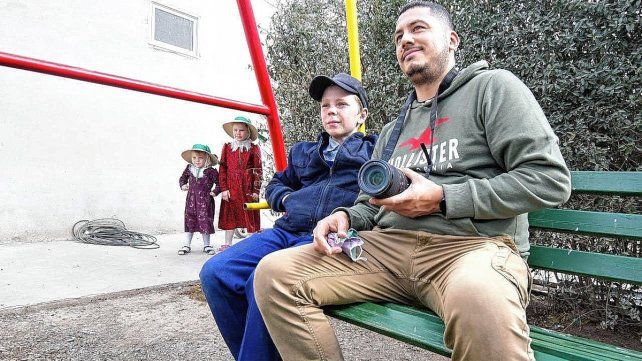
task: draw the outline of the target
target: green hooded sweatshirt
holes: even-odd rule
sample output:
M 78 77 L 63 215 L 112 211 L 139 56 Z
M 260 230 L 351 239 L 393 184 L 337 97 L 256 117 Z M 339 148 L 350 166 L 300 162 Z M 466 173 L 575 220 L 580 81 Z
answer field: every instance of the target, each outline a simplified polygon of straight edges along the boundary
M 438 99 L 438 114 L 433 136 L 429 126 L 431 100 L 424 103 L 416 101 L 410 107 L 403 129 L 389 163 L 397 167 L 423 168 L 428 164 L 420 144 L 430 147 L 432 135 L 432 171 L 428 179 L 443 187 L 446 201 L 446 214 L 436 213 L 411 219 L 367 203 L 370 196 L 362 192 L 358 197 L 353 207 L 336 209 L 348 213 L 351 227 L 360 230 L 370 230 L 376 227 L 423 231 L 430 233 L 460 236 L 490 236 L 507 235 L 513 238 L 522 256 L 527 257 L 529 252 L 527 212 L 546 207 L 554 207 L 568 200 L 571 188 L 569 172 L 559 150 L 558 141 L 541 108 L 528 88 L 510 72 L 505 70 L 489 70 L 486 61 L 480 61 L 462 70 Z M 394 121 L 385 125 L 375 147 L 372 160 L 380 157 L 392 131 Z

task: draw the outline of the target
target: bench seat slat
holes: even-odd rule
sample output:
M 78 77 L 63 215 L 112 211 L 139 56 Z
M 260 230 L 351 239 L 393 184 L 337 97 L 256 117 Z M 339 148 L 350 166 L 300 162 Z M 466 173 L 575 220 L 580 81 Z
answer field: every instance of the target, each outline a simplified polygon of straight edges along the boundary
M 528 262 L 531 267 L 564 272 L 568 273 L 592 276 L 609 280 L 620 281 L 636 284 L 642 284 L 642 258 L 630 257 L 579 251 L 540 246 L 531 246 L 531 253 L 528 258 Z
M 583 211 L 560 209 L 545 209 L 529 213 L 529 222 L 531 227 L 542 228 L 580 234 L 603 236 L 621 238 L 642 239 L 642 215 L 615 213 Z
M 600 359 L 611 360 L 615 359 L 618 360 L 622 357 L 621 352 L 625 354 L 628 350 L 616 347 L 611 345 L 590 340 L 545 329 L 535 326 L 531 326 L 531 337 L 538 340 L 535 344 L 534 349 L 535 353 L 545 357 L 541 359 L 545 360 L 562 359 L 567 360 L 570 354 L 574 354 L 580 350 L 591 355 L 589 359 L 594 360 Z M 438 324 L 443 328 L 443 321 L 434 313 L 427 309 L 419 309 L 405 305 L 390 303 L 382 303 L 381 306 L 392 309 L 412 315 L 429 322 Z M 564 352 L 556 354 L 561 355 L 567 358 L 559 358 L 550 354 L 555 354 L 557 351 L 547 348 L 543 348 L 539 350 L 541 343 L 552 345 L 555 344 L 555 349 L 561 348 Z M 620 350 L 613 356 L 611 353 L 614 347 Z M 536 360 L 541 361 L 539 356 Z
M 435 315 L 428 315 L 424 312 L 412 313 L 414 314 L 399 311 L 380 304 L 370 303 L 362 303 L 343 306 L 326 307 L 325 312 L 337 318 L 419 347 L 424 348 L 445 356 L 450 356 L 450 351 L 443 343 L 444 326 L 440 319 L 434 320 Z
M 369 303 L 362 303 L 349 305 L 329 307 L 325 309 L 326 313 L 340 319 L 411 344 L 450 357 L 450 350 L 443 344 L 443 334 L 444 326 L 442 320 L 432 312 L 398 304 L 386 303 L 381 304 Z M 532 346 L 537 360 L 553 361 L 564 360 L 611 360 L 642 360 L 642 353 L 617 347 L 603 343 L 531 326 Z
M 642 172 L 620 172 L 598 171 L 571 171 L 572 191 L 575 193 L 580 193 L 601 194 L 637 196 L 642 195 Z
M 533 349 L 541 347 L 536 345 L 542 344 L 547 345 L 545 352 L 569 357 L 557 351 L 565 350 L 573 354 L 583 355 L 582 351 L 595 359 L 614 360 L 642 360 L 642 353 L 608 344 L 550 330 L 535 326 L 529 326 L 531 330 L 530 335 L 533 340 Z M 553 348 L 549 345 L 555 345 Z

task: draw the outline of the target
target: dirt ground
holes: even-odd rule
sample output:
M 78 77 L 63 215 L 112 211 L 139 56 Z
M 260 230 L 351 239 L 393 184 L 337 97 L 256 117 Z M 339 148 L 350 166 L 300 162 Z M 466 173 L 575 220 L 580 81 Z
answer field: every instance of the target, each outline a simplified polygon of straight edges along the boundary
M 23 307 L 0 310 L 0 360 L 181 360 L 233 360 L 219 333 L 198 287 L 194 281 L 95 296 L 64 300 Z M 331 319 L 341 343 L 346 360 L 371 360 L 375 361 L 412 360 L 445 361 L 446 358 L 338 320 Z M 635 327 L 619 331 L 603 330 L 596 324 L 584 323 L 582 327 L 565 327 L 552 315 L 551 310 L 535 298 L 529 308 L 529 319 L 532 323 L 575 334 L 634 349 L 641 350 L 639 333 Z
M 182 283 L 54 302 L 18 308 L 0 310 L 0 360 L 233 360 L 220 335 L 205 303 L 199 300 L 193 283 Z M 346 360 L 371 360 L 375 361 L 406 360 L 448 360 L 443 357 L 361 328 L 336 320 L 332 320 L 342 345 Z

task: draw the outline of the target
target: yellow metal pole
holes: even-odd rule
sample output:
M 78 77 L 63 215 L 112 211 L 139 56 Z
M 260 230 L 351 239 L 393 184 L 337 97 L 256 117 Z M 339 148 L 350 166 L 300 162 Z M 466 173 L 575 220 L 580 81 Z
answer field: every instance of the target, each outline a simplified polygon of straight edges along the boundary
M 352 76 L 361 81 L 361 71 L 359 47 L 358 26 L 356 4 L 356 0 L 345 0 L 346 14 L 346 18 L 348 38 L 349 55 L 350 71 Z M 365 123 L 358 128 L 359 132 L 365 133 Z
M 266 209 L 270 209 L 270 207 L 267 201 L 259 201 L 261 202 L 253 203 L 244 203 L 244 209 L 247 210 L 255 210 Z
M 349 55 L 350 71 L 352 76 L 361 81 L 361 70 L 359 46 L 358 27 L 356 4 L 356 0 L 345 0 L 348 39 Z M 244 203 L 244 209 L 249 210 L 269 209 L 270 207 L 266 201 L 262 201 L 255 203 Z M 360 125 L 358 131 L 365 133 L 365 123 Z

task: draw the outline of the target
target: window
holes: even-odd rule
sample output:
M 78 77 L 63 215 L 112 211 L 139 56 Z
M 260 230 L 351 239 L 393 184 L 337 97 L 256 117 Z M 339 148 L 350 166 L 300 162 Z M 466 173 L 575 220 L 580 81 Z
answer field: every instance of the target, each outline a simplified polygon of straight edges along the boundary
M 197 57 L 197 18 L 187 14 L 156 3 L 152 3 L 151 38 L 150 43 L 154 46 L 175 52 Z

